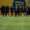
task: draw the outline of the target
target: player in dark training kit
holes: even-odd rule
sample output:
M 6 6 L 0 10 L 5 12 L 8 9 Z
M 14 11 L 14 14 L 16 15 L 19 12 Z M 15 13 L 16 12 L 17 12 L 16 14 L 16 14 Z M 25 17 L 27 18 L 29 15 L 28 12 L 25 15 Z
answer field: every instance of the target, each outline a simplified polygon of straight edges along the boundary
M 5 10 L 5 6 L 2 6 L 1 8 L 1 12 L 2 16 L 4 16 Z
M 9 6 L 6 6 L 5 11 L 5 15 L 8 15 L 9 11 Z

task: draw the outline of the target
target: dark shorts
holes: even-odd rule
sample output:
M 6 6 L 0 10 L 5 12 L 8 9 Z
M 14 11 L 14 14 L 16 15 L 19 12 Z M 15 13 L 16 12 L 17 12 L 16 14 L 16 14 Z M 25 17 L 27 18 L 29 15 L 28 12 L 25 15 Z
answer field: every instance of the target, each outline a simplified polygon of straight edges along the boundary
M 25 10 L 21 10 L 21 12 L 25 12 Z
M 16 11 L 19 13 L 22 11 L 18 10 Z
M 16 13 L 18 13 L 16 9 L 15 12 Z
M 6 10 L 5 12 L 6 14 L 9 13 L 9 9 L 8 11 Z
M 2 11 L 1 9 L 1 13 L 4 13 L 3 9 Z

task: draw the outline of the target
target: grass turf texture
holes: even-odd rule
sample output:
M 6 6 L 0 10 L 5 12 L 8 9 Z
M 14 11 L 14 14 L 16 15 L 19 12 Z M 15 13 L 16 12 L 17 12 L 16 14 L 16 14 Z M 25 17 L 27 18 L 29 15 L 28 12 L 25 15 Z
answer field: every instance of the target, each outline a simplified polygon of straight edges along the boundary
M 16 17 L 4 16 L 0 16 L 0 30 L 30 30 L 30 17 L 23 17 L 19 16 L 21 17 Z

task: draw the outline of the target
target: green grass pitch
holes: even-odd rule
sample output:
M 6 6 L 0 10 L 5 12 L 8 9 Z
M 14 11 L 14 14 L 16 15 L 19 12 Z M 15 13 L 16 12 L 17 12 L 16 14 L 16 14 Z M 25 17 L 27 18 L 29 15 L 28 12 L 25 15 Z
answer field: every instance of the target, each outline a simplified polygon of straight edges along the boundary
M 0 16 L 0 30 L 30 30 L 30 17 L 23 17 L 19 16 L 21 17 L 16 17 L 4 16 Z

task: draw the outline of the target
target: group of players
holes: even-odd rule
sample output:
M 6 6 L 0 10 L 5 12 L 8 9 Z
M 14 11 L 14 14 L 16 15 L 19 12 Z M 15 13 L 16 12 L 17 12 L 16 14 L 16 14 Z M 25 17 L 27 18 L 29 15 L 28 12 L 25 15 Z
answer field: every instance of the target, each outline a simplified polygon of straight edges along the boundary
M 11 16 L 13 16 L 13 12 L 15 9 L 15 15 L 16 17 L 18 13 L 18 17 L 20 13 L 23 12 L 24 13 L 25 12 L 26 14 L 26 7 L 18 5 L 18 6 L 13 7 L 12 5 L 12 7 L 6 6 L 7 7 L 3 6 L 1 8 L 1 13 L 4 17 L 4 13 L 5 15 L 9 14 L 9 10 L 11 10 Z

